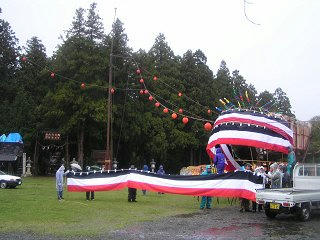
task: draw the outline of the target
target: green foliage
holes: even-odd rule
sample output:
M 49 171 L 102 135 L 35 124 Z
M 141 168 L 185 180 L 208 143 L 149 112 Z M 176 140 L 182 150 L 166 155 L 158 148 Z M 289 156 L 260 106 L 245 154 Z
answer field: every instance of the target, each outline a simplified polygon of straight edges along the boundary
M 68 150 L 71 157 L 75 156 L 85 164 L 91 161 L 91 152 L 95 149 L 105 150 L 106 137 L 108 82 L 110 54 L 112 49 L 113 74 L 112 85 L 116 92 L 112 96 L 112 152 L 119 162 L 122 169 L 134 164 L 139 168 L 155 159 L 158 165 L 163 164 L 167 172 L 178 172 L 181 167 L 192 164 L 208 163 L 210 158 L 206 155 L 205 148 L 210 134 L 203 129 L 204 122 L 214 122 L 219 113 L 215 110 L 216 106 L 223 108 L 219 100 L 226 98 L 236 106 L 240 101 L 242 107 L 260 107 L 272 101 L 268 106 L 270 110 L 283 113 L 292 116 L 289 98 L 280 88 L 273 93 L 266 91 L 258 94 L 253 85 L 248 84 L 238 70 L 230 71 L 225 61 L 222 61 L 215 75 L 207 64 L 207 58 L 201 50 L 187 51 L 181 56 L 176 56 L 162 33 L 157 36 L 153 46 L 148 50 L 133 51 L 128 45 L 128 40 L 123 23 L 118 19 L 113 23 L 111 34 L 105 35 L 102 22 L 97 12 L 97 4 L 93 2 L 87 10 L 80 8 L 76 10 L 72 23 L 51 59 L 47 57 L 42 42 L 36 37 L 31 38 L 24 49 L 27 61 L 18 62 L 17 57 L 21 54 L 16 37 L 7 22 L 0 20 L 0 62 L 0 98 L 3 103 L 0 107 L 1 124 L 0 129 L 2 134 L 12 131 L 22 132 L 27 147 L 26 151 L 29 156 L 34 154 L 34 144 L 43 131 L 48 129 L 58 131 L 62 134 L 62 144 L 67 138 L 73 144 Z M 139 94 L 139 90 L 146 87 L 154 99 L 177 114 L 181 107 L 184 112 L 175 120 L 171 120 L 172 111 L 164 115 L 162 107 L 157 108 L 148 100 L 149 94 Z M 141 69 L 145 84 L 139 84 L 140 76 L 136 74 L 136 68 Z M 185 114 L 190 119 L 186 126 L 181 121 Z M 250 99 L 250 104 L 245 97 L 246 91 Z M 55 78 L 50 77 L 51 71 L 55 73 Z M 152 80 L 154 76 L 158 77 L 157 81 Z M 86 88 L 80 87 L 83 82 Z M 180 91 L 183 96 L 177 96 Z M 208 115 L 208 108 L 212 111 Z M 243 101 L 239 100 L 242 95 Z

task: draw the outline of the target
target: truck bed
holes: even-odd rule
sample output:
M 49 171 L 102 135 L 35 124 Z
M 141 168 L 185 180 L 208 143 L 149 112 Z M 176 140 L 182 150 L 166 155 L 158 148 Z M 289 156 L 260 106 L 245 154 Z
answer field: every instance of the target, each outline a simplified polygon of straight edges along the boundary
M 297 203 L 315 201 L 320 201 L 320 190 L 303 190 L 291 188 L 282 188 L 278 189 L 265 189 L 257 190 L 256 199 L 259 200 L 263 200 L 266 202 L 275 202 L 279 203 L 288 202 Z

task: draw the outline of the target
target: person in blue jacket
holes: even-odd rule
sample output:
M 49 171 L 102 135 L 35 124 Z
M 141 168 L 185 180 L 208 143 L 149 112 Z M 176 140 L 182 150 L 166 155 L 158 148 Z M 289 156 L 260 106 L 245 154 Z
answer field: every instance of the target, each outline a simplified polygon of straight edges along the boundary
M 146 172 L 150 171 L 149 170 L 147 165 L 144 165 L 143 167 L 143 171 Z M 146 190 L 142 190 L 143 195 L 146 195 Z
M 226 161 L 224 154 L 223 154 L 221 149 L 220 147 L 216 147 L 216 153 L 214 159 L 214 161 L 213 162 L 217 169 L 218 174 L 220 174 L 224 173 L 225 165 L 225 159 Z
M 208 196 L 202 196 L 200 207 L 200 209 L 204 209 L 206 207 L 207 209 L 211 209 L 212 197 Z M 202 175 L 208 175 L 212 174 L 212 170 L 211 165 L 207 165 L 206 168 L 207 169 L 200 174 Z
M 164 165 L 160 165 L 158 170 L 157 173 L 157 174 L 162 175 L 166 174 L 165 173 L 163 166 Z M 163 194 L 165 193 L 159 192 L 157 193 L 159 194 Z

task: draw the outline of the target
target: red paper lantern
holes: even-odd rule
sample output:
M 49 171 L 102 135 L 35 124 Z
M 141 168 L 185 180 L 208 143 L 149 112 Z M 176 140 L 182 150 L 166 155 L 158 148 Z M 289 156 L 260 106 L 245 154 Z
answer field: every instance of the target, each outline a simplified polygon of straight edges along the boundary
M 157 76 L 154 76 L 153 79 L 155 81 L 159 80 L 158 79 Z
M 183 113 L 183 109 L 181 108 L 177 111 L 179 111 L 179 113 Z
M 50 78 L 54 78 L 55 77 L 55 73 L 52 72 L 50 76 L 52 77 Z
M 82 83 L 81 86 L 82 89 L 85 89 L 86 86 L 85 83 Z
M 177 114 L 176 113 L 172 113 L 172 116 L 171 114 L 172 119 L 176 119 L 177 118 Z
M 187 117 L 184 117 L 182 120 L 183 124 L 187 124 L 189 120 Z
M 169 109 L 168 111 L 168 108 L 164 108 L 163 111 L 164 113 L 168 113 Z
M 144 94 L 144 90 L 140 90 L 140 94 L 143 95 Z
M 150 94 L 149 99 L 151 102 L 153 99 L 153 98 Z
M 160 105 L 159 101 L 158 103 L 157 101 L 155 104 L 156 107 L 159 107 Z
M 181 97 L 182 95 L 181 91 L 180 93 L 179 91 L 178 96 Z
M 211 131 L 212 127 L 211 123 L 207 122 L 208 123 L 205 123 L 204 127 L 206 131 Z
M 111 94 L 113 94 L 115 91 L 115 89 L 113 88 L 110 89 Z
M 149 93 L 148 90 L 144 90 L 144 93 L 147 94 Z
M 208 114 L 211 114 L 211 110 L 209 109 L 207 110 Z
M 140 83 L 143 83 L 144 81 L 144 79 L 142 77 L 140 80 Z
M 22 57 L 22 61 L 26 61 L 28 59 L 26 57 Z
M 140 68 L 139 70 L 138 68 L 136 71 L 137 74 L 140 74 L 141 72 Z

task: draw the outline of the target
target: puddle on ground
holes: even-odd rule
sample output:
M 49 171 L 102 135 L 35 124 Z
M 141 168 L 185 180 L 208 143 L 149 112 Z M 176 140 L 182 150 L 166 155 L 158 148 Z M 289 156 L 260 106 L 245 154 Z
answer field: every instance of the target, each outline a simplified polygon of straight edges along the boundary
M 213 227 L 203 231 L 201 233 L 205 235 L 219 236 L 228 237 L 239 237 L 240 234 L 243 237 L 247 235 L 247 236 L 254 237 L 258 237 L 263 235 L 262 226 L 262 224 L 257 224 L 253 223 L 241 224 L 241 223 L 237 225 L 233 225 L 222 227 Z

